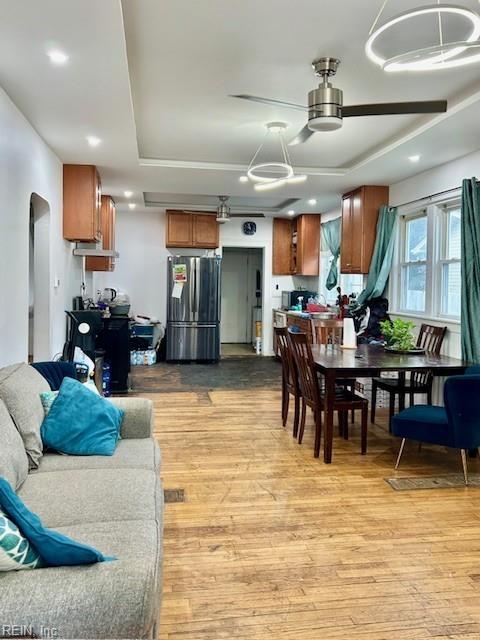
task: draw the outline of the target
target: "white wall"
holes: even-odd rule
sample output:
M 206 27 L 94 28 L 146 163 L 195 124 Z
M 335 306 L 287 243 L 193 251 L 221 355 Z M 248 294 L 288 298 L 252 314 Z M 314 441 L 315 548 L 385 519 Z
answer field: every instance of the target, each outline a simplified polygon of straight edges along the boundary
M 28 355 L 29 260 L 29 203 L 33 192 L 48 202 L 50 209 L 50 242 L 49 279 L 42 294 L 49 299 L 51 324 L 47 341 L 49 353 L 42 354 L 43 357 L 51 356 L 62 349 L 65 337 L 64 309 L 71 306 L 71 297 L 79 291 L 81 279 L 81 260 L 72 256 L 71 245 L 62 238 L 62 164 L 12 102 L 4 91 L 0 88 L 0 134 L 2 142 L 2 151 L 0 155 L 0 191 L 1 195 L 0 226 L 0 366 L 27 359 Z M 53 280 L 56 275 L 60 280 L 59 288 L 54 289 Z

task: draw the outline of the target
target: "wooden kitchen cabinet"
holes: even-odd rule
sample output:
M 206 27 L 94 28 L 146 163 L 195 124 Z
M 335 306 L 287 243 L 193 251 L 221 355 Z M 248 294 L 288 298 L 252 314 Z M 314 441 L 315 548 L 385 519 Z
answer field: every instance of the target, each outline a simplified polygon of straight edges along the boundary
M 101 200 L 101 222 L 102 244 L 102 249 L 109 250 L 115 250 L 115 205 L 113 199 L 107 195 L 102 195 Z M 109 272 L 114 271 L 115 263 L 115 258 L 111 257 L 93 256 L 86 257 L 86 265 L 85 267 L 87 271 L 102 271 Z
M 198 213 L 174 210 L 167 210 L 166 214 L 167 218 L 166 247 L 191 248 L 217 248 L 219 245 L 219 225 L 216 221 L 216 214 L 212 213 Z
M 320 234 L 320 216 L 313 214 L 299 216 L 296 220 L 297 241 L 296 274 L 306 276 L 319 276 L 319 270 Z
M 315 337 L 314 326 L 312 320 L 308 318 L 304 318 L 296 316 L 291 315 L 287 315 L 287 327 L 291 327 L 296 326 L 301 333 L 305 333 L 307 337 L 310 344 L 315 344 Z
M 65 239 L 74 242 L 97 242 L 101 240 L 101 186 L 99 174 L 95 166 L 91 165 L 63 165 L 63 234 Z
M 320 216 L 316 214 L 303 214 L 294 219 L 274 218 L 273 225 L 273 260 L 272 269 L 273 275 L 291 275 L 318 276 L 319 268 Z
M 290 275 L 292 266 L 291 261 L 292 227 L 291 220 L 279 218 L 274 218 L 273 223 L 273 258 L 272 271 L 273 275 Z
M 193 226 L 193 246 L 201 248 L 217 248 L 219 245 L 219 225 L 216 220 L 216 214 L 202 214 L 192 214 Z
M 341 273 L 352 274 L 368 274 L 374 246 L 379 209 L 383 205 L 388 204 L 389 196 L 389 188 L 385 186 L 363 186 L 343 195 L 342 200 L 342 224 L 341 247 Z

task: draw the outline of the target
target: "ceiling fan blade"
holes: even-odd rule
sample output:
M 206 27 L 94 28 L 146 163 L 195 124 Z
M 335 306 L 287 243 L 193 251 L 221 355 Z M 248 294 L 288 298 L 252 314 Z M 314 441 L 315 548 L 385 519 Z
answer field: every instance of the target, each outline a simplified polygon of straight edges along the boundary
M 346 106 L 342 107 L 342 117 L 365 116 L 390 115 L 405 114 L 440 113 L 447 112 L 447 100 L 440 100 L 438 101 L 425 101 L 409 102 L 387 103 Z
M 265 218 L 265 215 L 262 213 L 230 213 L 230 217 L 233 218 Z
M 305 143 L 315 132 L 309 129 L 308 125 L 305 125 L 303 129 L 298 133 L 296 137 L 291 140 L 288 144 L 288 146 L 294 146 L 296 145 Z
M 247 94 L 237 94 L 235 95 L 230 95 L 230 97 L 241 99 L 249 101 L 261 103 L 274 106 L 278 106 L 288 108 L 299 110 L 306 112 L 308 111 L 308 107 L 302 105 L 266 98 L 251 95 Z

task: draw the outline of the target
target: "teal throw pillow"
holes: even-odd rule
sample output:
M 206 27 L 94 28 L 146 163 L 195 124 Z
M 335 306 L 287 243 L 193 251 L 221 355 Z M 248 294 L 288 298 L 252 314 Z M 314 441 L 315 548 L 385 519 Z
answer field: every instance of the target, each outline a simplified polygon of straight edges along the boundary
M 43 566 L 39 555 L 29 542 L 20 532 L 17 526 L 0 510 L 0 572 L 18 570 L 33 569 Z
M 119 438 L 119 434 L 124 412 L 102 397 L 95 394 L 79 382 L 71 378 L 64 378 L 57 396 L 41 426 L 41 436 L 45 447 L 61 453 L 72 455 L 102 455 L 109 456 L 113 455 Z
M 88 545 L 74 540 L 58 532 L 45 528 L 40 519 L 35 513 L 31 512 L 13 490 L 6 478 L 0 477 L 0 509 L 25 537 L 30 545 L 35 549 L 37 554 L 34 558 L 39 558 L 39 567 L 41 562 L 44 566 L 60 566 L 81 565 L 114 560 L 117 558 L 104 556 L 101 552 Z

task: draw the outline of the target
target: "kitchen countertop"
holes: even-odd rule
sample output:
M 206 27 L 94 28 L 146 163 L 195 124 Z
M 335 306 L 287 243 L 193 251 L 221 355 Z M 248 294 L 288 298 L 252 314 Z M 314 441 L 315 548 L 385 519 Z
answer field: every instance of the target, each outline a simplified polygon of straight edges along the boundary
M 275 313 L 282 313 L 288 316 L 314 320 L 318 318 L 313 317 L 311 313 L 306 311 L 303 312 L 290 310 L 280 309 L 273 309 L 274 314 Z

